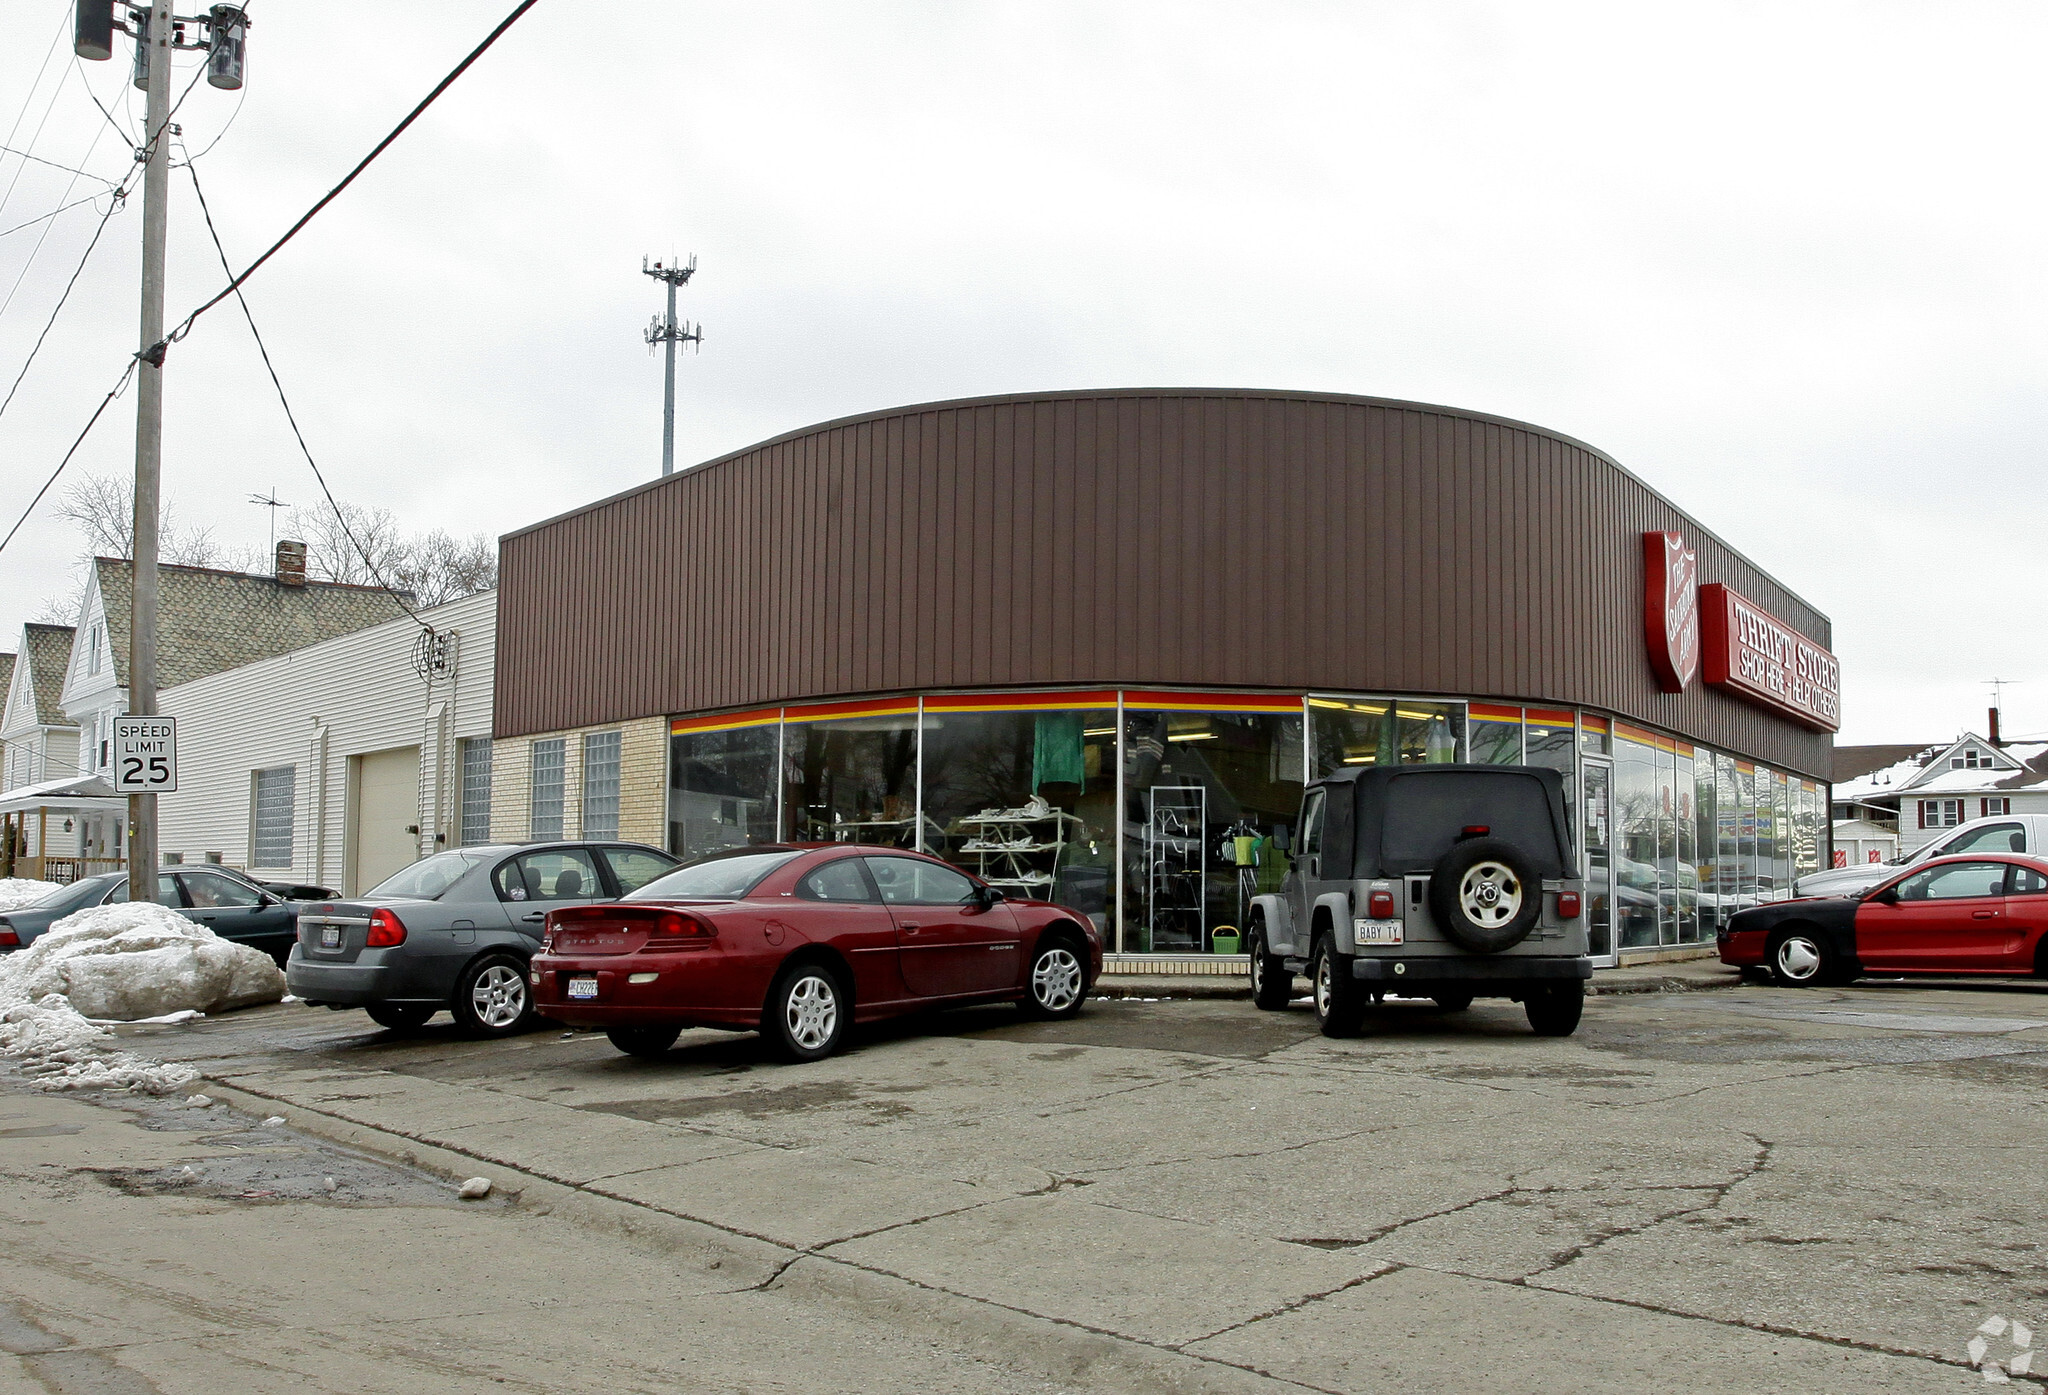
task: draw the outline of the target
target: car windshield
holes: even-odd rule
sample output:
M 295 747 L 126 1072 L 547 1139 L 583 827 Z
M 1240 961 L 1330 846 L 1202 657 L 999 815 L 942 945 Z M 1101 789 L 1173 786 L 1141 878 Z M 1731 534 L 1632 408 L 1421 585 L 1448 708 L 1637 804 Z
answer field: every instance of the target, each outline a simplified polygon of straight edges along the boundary
M 623 900 L 718 899 L 737 899 L 746 895 L 771 872 L 801 854 L 793 849 L 742 853 L 718 852 L 688 863 L 632 892 Z
M 480 858 L 462 852 L 446 852 L 433 855 L 409 866 L 372 889 L 367 896 L 431 900 L 437 899 L 467 872 L 480 863 Z

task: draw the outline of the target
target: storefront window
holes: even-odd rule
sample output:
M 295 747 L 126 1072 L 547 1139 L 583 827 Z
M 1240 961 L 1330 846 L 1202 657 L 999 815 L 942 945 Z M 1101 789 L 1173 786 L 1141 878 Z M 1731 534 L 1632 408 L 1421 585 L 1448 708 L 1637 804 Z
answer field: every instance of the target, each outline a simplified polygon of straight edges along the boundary
M 1700 884 L 1695 838 L 1696 830 L 1693 808 L 1695 796 L 1695 750 L 1686 743 L 1675 743 L 1675 829 L 1676 849 L 1675 928 L 1677 943 L 1694 943 L 1700 936 L 1699 896 Z
M 1708 941 L 1714 938 L 1724 920 L 1721 904 L 1718 869 L 1721 865 L 1719 834 L 1719 802 L 1716 767 L 1726 759 L 1705 748 L 1697 748 L 1695 759 L 1694 847 L 1696 862 L 1698 936 Z
M 1468 708 L 1468 731 L 1469 759 L 1472 763 L 1510 765 L 1523 763 L 1523 712 L 1521 708 L 1475 703 Z
M 828 704 L 786 709 L 783 762 L 785 836 L 794 841 L 845 842 L 907 847 L 915 846 L 917 703 L 914 698 L 879 702 Z
M 1580 735 L 1582 750 L 1589 755 L 1606 755 L 1610 753 L 1610 723 L 1607 718 L 1588 713 L 1581 716 Z
M 671 724 L 668 805 L 668 850 L 684 858 L 728 847 L 774 842 L 777 838 L 776 762 L 779 738 L 779 708 L 748 713 L 678 720 Z
M 1760 871 L 1758 861 L 1758 835 L 1759 829 L 1757 800 L 1758 770 L 1752 763 L 1738 760 L 1735 764 L 1735 789 L 1736 851 L 1733 888 L 1738 907 L 1753 905 L 1760 899 Z
M 1799 806 L 1795 826 L 1794 877 L 1803 876 L 1819 871 L 1821 864 L 1821 791 L 1814 782 L 1800 781 L 1798 787 Z
M 923 723 L 923 850 L 944 858 L 1008 893 L 1056 901 L 1086 913 L 1107 935 L 1113 884 L 1116 813 L 1116 693 L 1112 692 L 929 697 L 925 700 Z
M 1435 763 L 1453 763 L 1464 757 L 1465 704 L 1389 698 L 1345 698 L 1318 696 L 1307 699 L 1312 721 L 1313 764 L 1318 777 L 1348 766 Z
M 1251 897 L 1276 887 L 1287 863 L 1272 839 L 1274 828 L 1295 823 L 1303 789 L 1303 722 L 1299 699 L 1250 699 L 1232 696 L 1126 692 L 1125 705 L 1123 952 L 1134 953 L 1206 952 L 1217 926 L 1245 927 Z
M 1786 899 L 1791 895 L 1793 827 L 1791 804 L 1791 782 L 1783 772 L 1773 772 L 1771 795 L 1774 806 L 1773 879 L 1773 899 Z
M 1613 736 L 1615 804 L 1615 917 L 1618 945 L 1623 948 L 1659 945 L 1660 895 L 1659 842 L 1660 794 L 1668 788 L 1668 779 L 1660 780 L 1656 740 L 1648 733 L 1617 722 Z
M 1577 810 L 1579 794 L 1576 775 L 1575 734 L 1574 714 L 1570 711 L 1530 708 L 1525 713 L 1523 761 L 1527 764 L 1558 770 L 1562 774 L 1568 826 L 1576 839 L 1581 837 Z

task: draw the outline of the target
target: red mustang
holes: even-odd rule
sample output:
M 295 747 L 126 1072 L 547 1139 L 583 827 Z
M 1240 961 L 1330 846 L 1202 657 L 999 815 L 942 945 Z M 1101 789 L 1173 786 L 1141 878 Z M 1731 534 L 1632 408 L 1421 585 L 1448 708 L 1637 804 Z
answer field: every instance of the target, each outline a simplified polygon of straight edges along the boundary
M 1793 900 L 1758 906 L 1734 914 L 1718 938 L 1721 961 L 1734 966 L 1766 966 L 1779 983 L 1791 986 L 1845 983 L 1859 976 L 1892 973 L 2048 975 L 2048 861 L 2034 857 L 1981 853 L 1930 860 L 1854 898 Z
M 688 1025 L 759 1032 L 789 1060 L 816 1060 L 837 1050 L 849 1025 L 937 1006 L 1015 1000 L 1030 1015 L 1052 1018 L 1076 1015 L 1102 966 L 1101 936 L 1086 915 L 1045 901 L 1014 900 L 936 858 L 917 853 L 833 844 L 759 846 L 727 850 L 694 860 L 615 902 L 549 912 L 541 950 L 530 962 L 536 1012 L 571 1026 L 602 1027 L 620 1051 L 658 1058 Z

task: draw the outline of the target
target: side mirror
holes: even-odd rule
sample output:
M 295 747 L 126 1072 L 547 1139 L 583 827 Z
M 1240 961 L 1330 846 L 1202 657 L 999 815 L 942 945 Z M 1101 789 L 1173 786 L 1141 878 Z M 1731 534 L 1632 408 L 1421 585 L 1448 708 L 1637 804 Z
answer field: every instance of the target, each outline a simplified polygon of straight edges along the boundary
M 1005 892 L 993 887 L 978 884 L 976 898 L 981 907 L 985 909 L 1006 900 Z
M 1286 825 L 1277 825 L 1273 828 L 1272 841 L 1274 847 L 1283 853 L 1291 852 L 1292 836 L 1292 829 Z
M 1900 901 L 1900 897 L 1896 887 L 1889 886 L 1872 894 L 1868 899 L 1876 903 L 1894 905 Z

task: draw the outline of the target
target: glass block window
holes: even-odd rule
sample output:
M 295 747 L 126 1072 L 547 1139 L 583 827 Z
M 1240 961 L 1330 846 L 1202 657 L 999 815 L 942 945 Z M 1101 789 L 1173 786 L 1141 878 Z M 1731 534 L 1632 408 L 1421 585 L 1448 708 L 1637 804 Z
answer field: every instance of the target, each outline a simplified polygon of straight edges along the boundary
M 621 732 L 612 731 L 585 735 L 583 739 L 582 800 L 582 836 L 587 839 L 613 839 L 619 836 Z
M 552 738 L 531 742 L 530 838 L 537 841 L 560 839 L 563 835 L 565 738 Z
M 489 738 L 475 738 L 462 741 L 461 764 L 461 806 L 459 843 L 466 846 L 488 843 L 490 839 L 492 748 Z
M 253 772 L 253 824 L 251 866 L 263 868 L 290 868 L 293 863 L 293 837 L 295 817 L 295 767 L 287 766 Z

